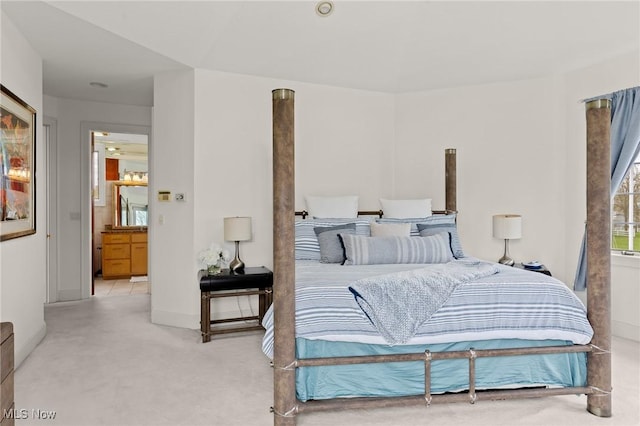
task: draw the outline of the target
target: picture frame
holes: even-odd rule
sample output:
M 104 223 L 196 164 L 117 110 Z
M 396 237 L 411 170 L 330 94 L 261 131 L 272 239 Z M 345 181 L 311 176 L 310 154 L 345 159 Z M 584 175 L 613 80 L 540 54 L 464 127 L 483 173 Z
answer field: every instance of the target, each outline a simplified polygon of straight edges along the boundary
M 0 85 L 0 232 L 0 242 L 29 235 L 35 234 L 36 230 L 35 177 L 35 149 L 36 111 L 3 85 Z

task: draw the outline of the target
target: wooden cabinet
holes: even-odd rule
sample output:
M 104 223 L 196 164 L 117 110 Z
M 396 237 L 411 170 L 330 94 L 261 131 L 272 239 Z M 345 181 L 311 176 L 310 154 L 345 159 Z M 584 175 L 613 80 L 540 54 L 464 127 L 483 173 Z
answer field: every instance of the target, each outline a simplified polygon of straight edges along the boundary
M 129 277 L 133 275 L 147 275 L 147 232 L 136 232 L 118 231 L 116 232 L 102 232 L 102 274 L 104 279 L 122 278 Z
M 131 275 L 147 275 L 147 261 L 148 257 L 147 242 L 147 233 L 135 233 L 131 235 Z
M 14 415 L 14 359 L 14 343 L 13 324 L 8 322 L 4 322 L 0 324 L 0 388 L 0 425 L 5 426 L 12 426 L 15 424 Z

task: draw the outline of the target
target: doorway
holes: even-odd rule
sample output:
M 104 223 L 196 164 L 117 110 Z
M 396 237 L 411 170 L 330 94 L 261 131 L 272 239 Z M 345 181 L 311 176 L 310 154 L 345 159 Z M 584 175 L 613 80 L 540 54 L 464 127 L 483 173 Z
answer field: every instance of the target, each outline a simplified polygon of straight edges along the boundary
M 115 235 L 126 240 L 107 248 L 113 255 L 113 249 L 118 253 L 110 266 L 120 268 L 115 271 L 116 275 L 108 277 L 129 282 L 133 276 L 141 276 L 142 271 L 146 277 L 147 259 L 147 226 L 139 221 L 135 227 L 123 228 L 116 221 L 116 212 L 113 202 L 113 190 L 115 182 L 136 183 L 136 187 L 147 187 L 149 178 L 150 128 L 145 126 L 122 125 L 94 122 L 83 122 L 80 129 L 83 135 L 82 152 L 82 204 L 81 209 L 82 245 L 81 249 L 82 287 L 82 298 L 88 298 L 95 294 L 95 278 L 101 279 L 105 271 L 103 267 L 104 248 L 103 232 L 109 230 Z M 144 270 L 137 269 L 132 275 L 131 266 L 131 250 L 141 255 L 136 257 L 136 265 L 144 264 Z M 130 200 L 132 205 L 143 206 L 144 214 L 148 214 L 148 196 L 143 200 Z M 115 269 L 111 268 L 106 271 L 113 274 Z
M 147 263 L 148 256 L 147 235 L 149 197 L 148 192 L 148 136 L 143 134 L 120 133 L 101 130 L 92 130 L 91 190 L 93 203 L 92 218 L 92 295 L 116 295 L 148 292 Z

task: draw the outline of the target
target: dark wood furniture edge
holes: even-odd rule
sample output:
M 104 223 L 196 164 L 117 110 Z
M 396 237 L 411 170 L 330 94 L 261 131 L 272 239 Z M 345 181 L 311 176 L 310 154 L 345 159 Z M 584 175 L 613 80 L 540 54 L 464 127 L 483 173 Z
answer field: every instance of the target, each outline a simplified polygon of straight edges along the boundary
M 15 406 L 14 401 L 14 341 L 13 324 L 9 322 L 2 322 L 0 325 L 0 414 L 0 424 L 3 426 L 14 426 L 15 420 L 13 415 Z

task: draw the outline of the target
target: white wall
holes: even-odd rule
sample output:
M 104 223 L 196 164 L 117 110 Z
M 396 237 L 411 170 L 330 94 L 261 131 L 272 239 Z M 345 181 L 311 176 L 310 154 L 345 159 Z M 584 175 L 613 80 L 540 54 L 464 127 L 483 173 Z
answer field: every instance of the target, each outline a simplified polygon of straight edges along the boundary
M 618 336 L 637 341 L 640 341 L 640 309 L 638 309 L 640 302 L 640 258 L 637 256 L 631 257 L 618 254 L 614 254 L 611 259 L 612 265 L 612 279 L 611 299 L 612 313 L 611 318 L 612 334 Z
M 15 364 L 20 364 L 46 334 L 43 305 L 46 295 L 46 212 L 45 185 L 46 181 L 42 125 L 43 121 L 42 80 L 42 60 L 6 16 L 0 11 L 1 26 L 1 42 L 2 58 L 0 71 L 2 84 L 36 110 L 35 148 L 36 160 L 35 168 L 36 172 L 36 234 L 6 241 L 0 242 L 0 321 L 13 322 L 15 337 Z
M 199 328 L 199 302 L 200 298 L 194 265 L 194 115 L 194 71 L 168 73 L 156 76 L 154 80 L 154 94 L 153 123 L 154 147 L 149 156 L 150 173 L 149 178 L 149 278 L 152 284 L 152 322 L 188 328 Z M 158 202 L 156 194 L 160 190 L 170 190 L 173 197 L 177 191 L 185 194 L 186 201 L 179 203 L 173 199 L 169 202 Z M 209 196 L 222 200 L 211 191 Z M 215 168 L 212 164 L 210 171 L 215 174 Z
M 87 278 L 81 275 L 92 270 L 81 266 L 82 253 L 84 249 L 82 241 L 82 226 L 90 226 L 89 218 L 82 215 L 89 215 L 90 201 L 87 197 L 87 205 L 83 205 L 81 197 L 83 190 L 88 190 L 90 176 L 88 172 L 90 168 L 89 157 L 82 159 L 82 152 L 89 153 L 88 142 L 88 136 L 82 134 L 81 127 L 87 123 L 103 123 L 110 125 L 127 127 L 134 126 L 151 126 L 151 108 L 147 107 L 85 101 L 44 96 L 44 111 L 46 115 L 57 120 L 58 128 L 58 243 L 61 248 L 58 253 L 59 261 L 59 278 L 57 294 L 57 301 L 75 300 L 88 297 L 87 286 Z M 109 130 L 107 125 L 102 129 L 89 129 L 92 130 Z
M 396 98 L 396 192 L 399 197 L 414 197 L 424 194 L 433 198 L 434 209 L 444 209 L 444 148 L 457 148 L 457 195 L 459 215 L 458 222 L 463 248 L 470 255 L 495 261 L 503 254 L 504 242 L 492 238 L 492 214 L 514 213 L 523 215 L 523 239 L 510 241 L 510 253 L 516 261 L 537 259 L 543 262 L 561 279 L 565 279 L 563 240 L 564 195 L 562 186 L 557 184 L 564 179 L 565 144 L 562 139 L 561 118 L 561 88 L 556 79 L 538 79 L 402 95 Z

